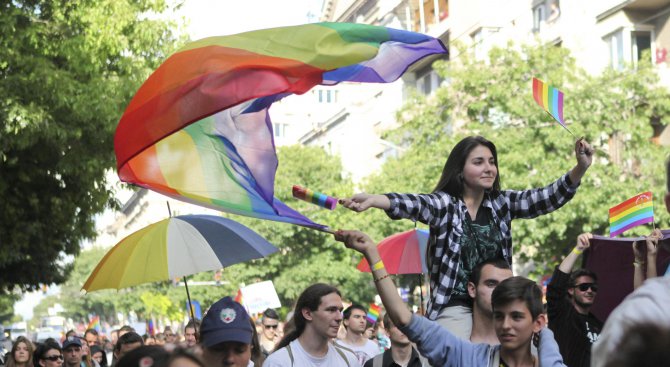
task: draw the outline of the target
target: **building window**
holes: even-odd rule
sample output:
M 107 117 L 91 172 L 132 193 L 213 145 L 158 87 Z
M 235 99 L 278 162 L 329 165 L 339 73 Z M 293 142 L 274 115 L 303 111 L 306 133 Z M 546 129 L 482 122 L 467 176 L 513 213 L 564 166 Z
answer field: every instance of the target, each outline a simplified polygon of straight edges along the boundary
M 277 123 L 273 123 L 274 127 L 273 128 L 275 137 L 285 137 L 286 135 L 287 124 Z
M 651 56 L 651 42 L 652 36 L 651 31 L 631 31 L 632 60 L 635 66 L 637 62 L 643 60 L 644 53 L 648 51 Z
M 337 90 L 331 89 L 321 89 L 314 91 L 317 95 L 317 99 L 319 103 L 336 103 L 337 101 L 337 97 L 338 93 Z
M 559 19 L 561 13 L 559 0 L 537 0 L 533 2 L 532 12 L 533 14 L 533 31 L 538 33 L 541 29 L 543 24 L 547 23 L 549 24 L 553 23 Z
M 447 19 L 449 15 L 448 0 L 412 0 L 411 3 L 412 30 L 416 32 L 426 33 L 431 27 Z
M 624 28 L 607 35 L 604 39 L 607 43 L 609 48 L 610 66 L 617 70 L 622 70 L 627 63 L 636 67 L 639 61 L 643 60 L 643 57 L 648 57 L 649 62 L 653 62 L 653 51 L 652 47 L 653 31 L 642 29 L 628 29 Z

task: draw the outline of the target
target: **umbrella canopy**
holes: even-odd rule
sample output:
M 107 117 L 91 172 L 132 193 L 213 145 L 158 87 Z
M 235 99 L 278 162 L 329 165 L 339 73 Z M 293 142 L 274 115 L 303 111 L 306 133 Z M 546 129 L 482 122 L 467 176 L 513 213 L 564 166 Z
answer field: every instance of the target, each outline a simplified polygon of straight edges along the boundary
M 386 270 L 389 274 L 420 274 L 427 273 L 425 257 L 429 231 L 420 229 L 413 229 L 405 232 L 395 234 L 384 239 L 377 245 L 381 258 L 384 263 Z M 370 267 L 366 259 L 362 259 L 360 263 L 357 265 L 357 269 L 364 272 L 370 272 Z
M 126 237 L 109 251 L 96 267 L 82 288 L 89 292 L 104 289 L 119 289 L 141 284 L 172 279 L 205 271 L 214 270 L 253 259 L 262 258 L 279 250 L 252 230 L 232 220 L 223 217 L 208 215 L 185 215 L 168 218 L 148 226 Z

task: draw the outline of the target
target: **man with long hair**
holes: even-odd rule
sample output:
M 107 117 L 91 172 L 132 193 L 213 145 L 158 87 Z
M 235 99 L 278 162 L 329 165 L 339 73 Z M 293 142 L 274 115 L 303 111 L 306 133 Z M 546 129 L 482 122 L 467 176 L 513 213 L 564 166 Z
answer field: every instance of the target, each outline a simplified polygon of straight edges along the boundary
M 319 283 L 310 286 L 302 292 L 297 301 L 293 318 L 295 329 L 285 335 L 277 346 L 276 351 L 267 358 L 263 366 L 268 367 L 309 366 L 314 365 L 355 367 L 360 365 L 354 353 L 331 342 L 337 335 L 342 319 L 343 304 L 339 290 L 333 286 Z

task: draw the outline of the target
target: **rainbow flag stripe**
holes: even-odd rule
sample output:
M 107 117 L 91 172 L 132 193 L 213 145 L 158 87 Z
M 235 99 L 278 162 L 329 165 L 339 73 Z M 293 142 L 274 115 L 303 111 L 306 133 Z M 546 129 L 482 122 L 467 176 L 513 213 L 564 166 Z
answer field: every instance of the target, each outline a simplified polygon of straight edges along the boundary
M 294 198 L 309 202 L 319 206 L 330 210 L 334 210 L 337 205 L 337 199 L 318 192 L 314 192 L 311 190 L 297 185 L 293 185 L 292 192 Z
M 87 330 L 91 329 L 95 329 L 97 331 L 101 331 L 100 321 L 100 317 L 98 316 L 93 316 L 87 326 Z
M 373 303 L 371 303 L 366 316 L 366 320 L 371 324 L 373 324 L 376 322 L 380 315 L 381 309 L 381 307 Z
M 614 237 L 632 228 L 644 224 L 654 222 L 652 192 L 644 192 L 633 197 L 616 206 L 609 209 L 610 237 Z
M 536 78 L 533 78 L 533 96 L 537 104 L 539 105 L 547 112 L 558 122 L 565 128 L 567 128 L 564 122 L 563 113 L 563 92 L 554 87 L 548 85 Z
M 274 198 L 274 180 L 278 163 L 275 150 L 272 126 L 268 109 L 275 102 L 291 94 L 302 94 L 317 85 L 333 85 L 343 81 L 380 83 L 395 81 L 413 63 L 431 54 L 448 53 L 441 41 L 422 34 L 369 25 L 342 23 L 318 23 L 305 25 L 261 30 L 227 36 L 206 38 L 188 44 L 169 57 L 144 83 L 130 102 L 118 125 L 114 140 L 118 172 L 122 181 L 132 183 L 187 202 L 231 213 L 313 227 L 321 227 Z

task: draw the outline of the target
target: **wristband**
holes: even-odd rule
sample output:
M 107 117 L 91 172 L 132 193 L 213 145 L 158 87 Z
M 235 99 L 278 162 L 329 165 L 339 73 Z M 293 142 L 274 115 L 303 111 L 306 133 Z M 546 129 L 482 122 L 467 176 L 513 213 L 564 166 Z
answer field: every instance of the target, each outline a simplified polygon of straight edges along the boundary
M 375 271 L 379 270 L 384 269 L 384 264 L 382 260 L 381 259 L 373 265 L 372 270 Z
M 378 282 L 389 277 L 391 275 L 387 273 L 386 275 L 385 273 L 385 275 L 378 278 L 374 278 L 374 282 Z
M 583 252 L 583 250 L 579 249 L 576 247 L 574 247 L 571 252 L 577 255 L 581 255 Z
M 634 266 L 641 266 L 645 264 L 646 263 L 642 260 L 639 260 L 635 259 L 633 263 Z

